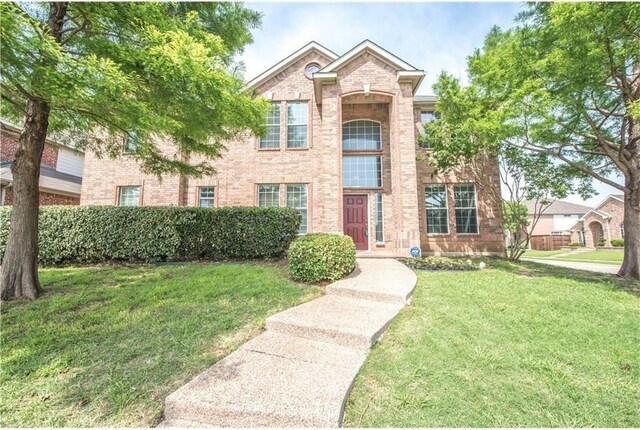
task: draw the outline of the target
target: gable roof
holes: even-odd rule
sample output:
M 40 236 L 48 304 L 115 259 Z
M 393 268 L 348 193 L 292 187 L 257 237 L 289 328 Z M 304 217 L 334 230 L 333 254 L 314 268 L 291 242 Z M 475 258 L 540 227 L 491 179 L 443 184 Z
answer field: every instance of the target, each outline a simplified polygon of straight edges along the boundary
M 257 86 L 286 68 L 309 53 L 314 51 L 333 61 L 340 57 L 339 56 L 325 47 L 314 41 L 310 42 L 282 60 L 277 63 L 273 66 L 247 83 L 248 88 Z
M 612 194 L 608 196 L 600 203 L 600 204 L 595 207 L 595 209 L 599 209 L 601 207 L 611 199 L 613 199 L 612 198 L 620 201 L 624 203 L 624 194 Z
M 321 73 L 334 72 L 338 70 L 360 55 L 364 52 L 367 52 L 373 55 L 382 61 L 392 66 L 398 71 L 419 71 L 415 67 L 396 56 L 368 39 L 366 39 L 338 58 L 320 70 Z
M 577 215 L 581 215 L 585 214 L 593 208 L 586 206 L 572 203 L 560 200 L 556 200 L 546 209 L 541 213 L 544 215 L 569 215 L 573 214 Z M 535 210 L 535 202 L 531 200 L 527 201 L 522 202 L 527 208 L 530 214 Z

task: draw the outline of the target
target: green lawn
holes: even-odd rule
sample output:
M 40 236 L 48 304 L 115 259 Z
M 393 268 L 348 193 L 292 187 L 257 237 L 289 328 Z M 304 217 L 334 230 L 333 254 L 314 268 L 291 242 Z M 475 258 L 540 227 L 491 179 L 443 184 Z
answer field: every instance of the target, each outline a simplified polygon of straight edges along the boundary
M 536 258 L 544 258 L 549 257 L 563 253 L 564 253 L 569 251 L 561 250 L 544 251 L 536 250 L 528 250 L 524 253 L 523 257 Z
M 567 255 L 567 256 L 558 257 L 559 260 L 586 262 L 590 262 L 614 264 L 621 264 L 624 256 L 623 250 L 593 250 L 595 251 L 590 251 Z
M 298 285 L 288 280 L 284 270 L 275 265 L 198 263 L 154 266 L 69 268 L 41 270 L 41 280 L 46 294 L 34 302 L 2 303 L 0 426 L 5 427 L 67 427 L 90 426 L 113 427 L 146 427 L 158 424 L 166 396 L 260 331 L 266 316 L 321 294 L 318 288 Z
M 411 305 L 402 311 L 379 344 L 375 346 L 357 379 L 346 408 L 346 425 L 357 427 L 637 427 L 640 421 L 640 286 L 637 282 L 623 281 L 610 276 L 531 263 L 513 264 L 493 260 L 488 265 L 493 268 L 477 272 L 418 272 L 419 282 Z

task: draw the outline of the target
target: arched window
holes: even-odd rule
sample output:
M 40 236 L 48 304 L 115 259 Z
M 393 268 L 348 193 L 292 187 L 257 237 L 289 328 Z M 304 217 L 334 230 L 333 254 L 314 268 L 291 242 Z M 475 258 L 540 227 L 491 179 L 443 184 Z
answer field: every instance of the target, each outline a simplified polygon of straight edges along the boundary
M 354 120 L 343 123 L 342 130 L 342 148 L 347 151 L 370 150 L 381 150 L 381 127 L 379 122 L 368 120 Z

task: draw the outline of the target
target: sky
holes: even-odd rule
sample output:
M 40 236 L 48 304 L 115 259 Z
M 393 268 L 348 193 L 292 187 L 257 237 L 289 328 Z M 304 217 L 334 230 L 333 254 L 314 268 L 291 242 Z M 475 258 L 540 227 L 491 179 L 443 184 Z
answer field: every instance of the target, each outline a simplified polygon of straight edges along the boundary
M 245 79 L 250 80 L 300 48 L 313 40 L 340 55 L 366 39 L 374 42 L 415 67 L 426 71 L 426 76 L 416 93 L 420 95 L 433 94 L 432 86 L 441 72 L 446 71 L 466 82 L 466 59 L 477 48 L 481 47 L 485 36 L 494 25 L 507 29 L 514 24 L 514 18 L 523 8 L 523 3 L 510 2 L 444 3 L 259 3 L 247 2 L 246 6 L 263 14 L 262 27 L 253 31 L 254 43 L 248 46 L 240 57 L 246 66 Z M 620 193 L 616 189 L 595 181 L 595 188 L 600 194 L 586 201 L 587 205 L 595 205 L 611 193 Z M 584 203 L 579 196 L 571 196 L 565 200 L 577 203 Z

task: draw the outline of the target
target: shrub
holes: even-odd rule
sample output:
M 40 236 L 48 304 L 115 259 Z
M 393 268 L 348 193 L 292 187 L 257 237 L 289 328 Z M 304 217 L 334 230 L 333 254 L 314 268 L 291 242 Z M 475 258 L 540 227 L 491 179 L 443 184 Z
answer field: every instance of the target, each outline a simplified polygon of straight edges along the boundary
M 568 244 L 569 247 L 576 248 L 581 246 L 581 244 L 577 242 L 573 242 Z
M 356 249 L 353 241 L 350 236 L 322 233 L 316 233 L 299 237 L 291 243 L 288 252 L 288 261 L 291 274 L 294 279 L 309 282 L 315 282 L 327 280 L 332 281 L 339 279 L 354 270 Z
M 466 260 L 462 258 L 432 257 L 424 257 L 420 258 L 399 258 L 400 261 L 412 269 L 429 270 L 442 270 L 463 271 L 478 270 L 479 266 L 475 264 L 470 260 Z
M 597 242 L 597 246 L 605 246 L 607 242 L 605 238 L 604 237 L 600 237 Z
M 282 256 L 290 243 L 296 237 L 301 219 L 297 211 L 287 208 L 234 207 L 222 208 L 162 207 L 69 206 L 49 206 L 40 208 L 39 223 L 39 260 L 41 264 L 48 265 L 118 261 L 154 261 L 208 259 L 241 259 L 270 258 Z M 10 221 L 10 207 L 0 208 L 0 257 L 4 254 Z
M 613 247 L 624 247 L 624 240 L 622 239 L 612 239 L 610 242 Z

